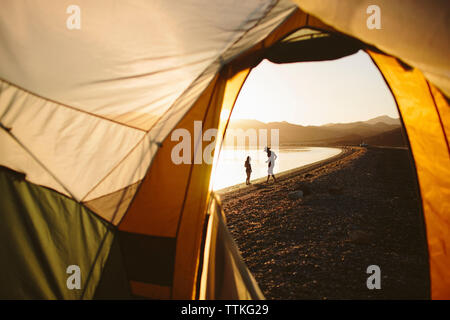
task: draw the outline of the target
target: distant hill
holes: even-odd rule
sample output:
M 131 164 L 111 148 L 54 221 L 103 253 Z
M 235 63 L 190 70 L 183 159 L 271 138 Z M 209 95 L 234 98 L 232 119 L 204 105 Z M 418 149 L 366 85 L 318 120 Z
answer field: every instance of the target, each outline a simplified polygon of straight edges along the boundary
M 321 145 L 358 144 L 363 141 L 370 144 L 379 145 L 383 143 L 387 146 L 397 145 L 402 145 L 401 126 L 400 120 L 385 116 L 381 116 L 369 120 L 350 123 L 346 123 L 328 124 L 320 126 L 305 126 L 293 124 L 286 122 L 276 122 L 266 123 L 255 120 L 234 119 L 229 125 L 228 129 L 241 129 L 245 131 L 249 129 L 259 130 L 264 129 L 268 129 L 268 135 L 270 138 L 270 129 L 279 129 L 279 141 L 281 146 L 294 145 Z M 227 143 L 231 142 L 229 137 Z
M 407 142 L 406 139 L 403 134 L 401 128 L 397 128 L 397 129 L 392 130 L 367 138 L 365 142 L 370 145 L 383 146 L 397 146 L 395 147 L 407 146 Z
M 392 118 L 386 115 L 384 115 L 366 121 L 364 122 L 369 124 L 384 123 L 390 125 L 396 125 L 396 124 L 400 125 L 401 123 L 399 118 Z
M 401 123 L 399 118 L 392 118 L 386 115 L 382 115 L 365 121 L 354 122 L 350 123 L 343 123 L 339 124 L 333 123 L 327 124 L 324 126 L 342 125 L 358 123 L 375 124 L 379 123 L 383 123 L 389 125 L 400 125 Z

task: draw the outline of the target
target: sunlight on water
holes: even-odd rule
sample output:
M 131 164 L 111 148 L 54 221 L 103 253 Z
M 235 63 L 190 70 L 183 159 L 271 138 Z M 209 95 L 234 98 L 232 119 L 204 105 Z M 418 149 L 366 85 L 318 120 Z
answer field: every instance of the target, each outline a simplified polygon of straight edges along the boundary
M 213 190 L 219 190 L 226 187 L 245 182 L 246 176 L 244 164 L 247 156 L 250 156 L 252 169 L 251 180 L 267 176 L 267 154 L 262 150 L 251 149 L 249 150 L 239 150 L 222 148 L 214 177 Z M 340 153 L 341 149 L 335 148 L 313 147 L 305 147 L 303 148 L 285 148 L 275 151 L 278 158 L 275 162 L 274 172 L 275 176 L 279 173 L 292 169 L 310 164 L 331 157 Z

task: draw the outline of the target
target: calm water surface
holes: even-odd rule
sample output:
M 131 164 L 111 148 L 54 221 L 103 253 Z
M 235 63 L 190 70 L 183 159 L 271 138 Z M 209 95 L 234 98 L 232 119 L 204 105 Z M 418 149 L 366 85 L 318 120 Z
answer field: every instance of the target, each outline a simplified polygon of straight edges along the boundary
M 244 163 L 248 155 L 251 159 L 252 171 L 251 180 L 267 176 L 267 154 L 261 149 L 240 150 L 223 148 L 220 154 L 219 160 L 214 177 L 213 190 L 219 190 L 226 187 L 245 182 L 246 176 Z M 278 173 L 313 163 L 331 157 L 340 153 L 341 149 L 336 148 L 314 147 L 282 148 L 275 152 L 278 157 L 275 163 L 274 172 L 275 176 Z

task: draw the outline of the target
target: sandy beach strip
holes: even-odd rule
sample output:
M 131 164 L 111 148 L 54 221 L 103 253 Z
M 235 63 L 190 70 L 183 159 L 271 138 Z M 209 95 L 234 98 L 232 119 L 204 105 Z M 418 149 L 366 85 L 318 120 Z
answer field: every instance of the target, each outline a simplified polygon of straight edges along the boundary
M 302 166 L 292 169 L 277 173 L 278 172 L 274 172 L 277 179 L 283 180 L 291 178 L 303 173 L 314 169 L 346 157 L 355 152 L 357 148 L 347 147 L 340 147 L 341 151 L 340 153 L 331 157 L 306 165 Z M 215 191 L 217 194 L 222 195 L 229 194 L 239 190 L 243 191 L 245 189 L 253 187 L 246 185 L 245 182 L 238 184 L 231 186 Z M 260 184 L 266 181 L 267 176 L 265 176 L 260 178 L 252 179 L 251 182 L 254 185 Z
M 265 178 L 258 179 L 249 186 L 243 184 L 223 189 L 217 192 L 221 198 L 230 231 L 237 244 L 247 265 L 254 275 L 266 297 L 270 299 L 407 299 L 425 298 L 429 296 L 428 262 L 423 220 L 414 172 L 411 165 L 409 151 L 402 149 L 345 147 L 340 154 L 325 160 L 278 175 L 278 181 L 265 183 Z M 382 273 L 382 290 L 369 290 L 366 285 L 368 265 L 379 265 Z M 298 196 L 301 189 L 303 196 Z

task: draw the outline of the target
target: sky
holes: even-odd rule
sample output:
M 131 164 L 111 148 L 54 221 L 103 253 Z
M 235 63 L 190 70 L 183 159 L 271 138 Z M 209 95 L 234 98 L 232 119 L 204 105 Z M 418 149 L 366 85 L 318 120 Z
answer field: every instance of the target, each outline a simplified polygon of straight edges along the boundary
M 291 123 L 303 125 L 321 125 L 329 123 L 343 123 L 367 120 L 382 115 L 398 118 L 398 113 L 393 98 L 380 73 L 367 54 L 363 50 L 357 53 L 334 61 L 292 63 L 288 64 L 275 64 L 265 60 L 252 70 L 241 90 L 232 114 L 232 119 L 254 119 L 264 122 L 286 121 Z

